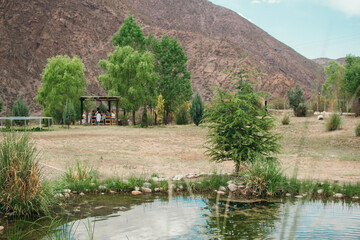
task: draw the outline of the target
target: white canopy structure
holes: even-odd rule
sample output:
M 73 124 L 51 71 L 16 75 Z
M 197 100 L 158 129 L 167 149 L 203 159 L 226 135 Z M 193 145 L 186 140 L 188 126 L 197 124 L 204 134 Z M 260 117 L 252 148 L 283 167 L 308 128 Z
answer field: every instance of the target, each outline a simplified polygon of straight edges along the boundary
M 48 119 L 48 129 L 50 129 L 50 126 L 53 126 L 53 118 L 51 117 L 41 117 L 43 116 L 37 117 L 33 117 L 29 116 L 31 117 L 0 117 L 1 125 L 1 129 L 3 126 L 3 120 L 10 120 L 11 122 L 11 130 L 13 127 L 13 121 L 16 120 L 24 121 L 25 123 L 25 128 L 26 130 L 27 123 L 28 121 L 33 120 L 39 120 L 39 124 L 40 130 L 42 127 L 42 122 L 44 119 Z M 50 123 L 51 120 L 51 125 Z

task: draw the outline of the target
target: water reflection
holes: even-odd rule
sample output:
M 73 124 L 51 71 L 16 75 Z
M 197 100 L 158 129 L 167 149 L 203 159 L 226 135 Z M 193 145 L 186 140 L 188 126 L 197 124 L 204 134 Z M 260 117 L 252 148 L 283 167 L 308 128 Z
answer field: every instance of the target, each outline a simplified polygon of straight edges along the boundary
M 281 202 L 281 200 L 272 202 L 263 201 L 253 202 L 240 202 L 223 199 L 217 200 L 213 197 L 191 197 L 181 196 L 173 197 L 169 202 L 166 197 L 140 196 L 135 197 L 113 196 L 102 196 L 87 200 L 80 205 L 74 204 L 69 206 L 69 212 L 73 212 L 77 208 L 76 217 L 88 217 L 76 222 L 77 226 L 75 235 L 75 239 L 88 239 L 88 230 L 89 220 L 95 228 L 95 239 L 281 239 L 297 238 L 318 239 L 357 239 L 360 235 L 360 209 L 358 204 L 351 205 L 340 202 L 330 202 L 326 203 L 319 201 L 293 201 Z

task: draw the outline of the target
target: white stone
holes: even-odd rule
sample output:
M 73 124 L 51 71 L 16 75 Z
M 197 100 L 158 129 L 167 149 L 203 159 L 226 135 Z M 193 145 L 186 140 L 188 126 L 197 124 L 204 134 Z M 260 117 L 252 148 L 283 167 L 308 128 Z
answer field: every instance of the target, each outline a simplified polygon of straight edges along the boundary
M 224 186 L 220 186 L 219 189 L 219 191 L 226 192 L 226 188 Z
M 140 191 L 140 188 L 137 186 L 135 186 L 135 191 Z
M 160 190 L 160 188 L 154 188 L 154 192 L 159 192 Z
M 64 189 L 63 192 L 66 193 L 71 193 L 71 190 L 69 189 Z
M 323 115 L 319 115 L 317 118 L 317 120 L 324 120 L 324 119 Z
M 85 193 L 82 192 L 78 195 L 82 196 L 85 196 Z
M 70 194 L 68 193 L 64 193 L 64 197 L 66 198 L 70 198 Z
M 56 198 L 62 198 L 65 196 L 63 194 L 59 193 L 58 193 L 53 196 Z
M 221 195 L 225 195 L 225 192 L 223 191 L 217 191 L 217 194 Z
M 116 194 L 116 191 L 110 190 L 109 193 L 112 194 Z
M 4 230 L 4 226 L 0 226 L 0 231 L 3 231 Z
M 307 197 L 308 195 L 309 194 L 305 193 L 301 195 L 304 197 Z
M 317 190 L 318 195 L 319 194 L 323 194 L 324 190 L 322 189 L 318 189 L 320 190 Z
M 174 181 L 179 181 L 183 180 L 184 176 L 182 175 L 176 175 L 171 179 Z
M 303 198 L 303 196 L 301 195 L 296 195 L 295 198 Z
M 105 193 L 103 192 L 101 192 L 100 195 L 105 195 Z
M 359 197 L 357 196 L 353 196 L 352 199 L 359 199 Z
M 141 189 L 142 192 L 146 193 L 150 193 L 153 191 L 149 188 L 143 187 Z
M 158 182 L 159 180 L 159 178 L 157 177 L 152 177 L 152 179 L 154 182 Z
M 143 193 L 139 191 L 132 191 L 131 194 L 134 195 L 141 195 Z
M 290 197 L 292 195 L 290 193 L 286 193 L 285 195 L 286 197 Z
M 229 190 L 232 192 L 236 191 L 238 187 L 237 186 L 237 185 L 231 183 L 231 184 L 228 185 Z
M 338 198 L 343 198 L 343 194 L 339 193 L 337 193 L 333 195 L 335 196 L 333 197 Z
M 143 187 L 147 188 L 151 188 L 151 184 L 147 182 L 145 182 L 144 184 L 143 182 Z
M 106 189 L 106 185 L 101 185 L 97 188 L 100 190 L 105 190 Z
M 95 183 L 91 182 L 93 183 L 90 183 L 91 188 L 92 187 L 95 186 Z

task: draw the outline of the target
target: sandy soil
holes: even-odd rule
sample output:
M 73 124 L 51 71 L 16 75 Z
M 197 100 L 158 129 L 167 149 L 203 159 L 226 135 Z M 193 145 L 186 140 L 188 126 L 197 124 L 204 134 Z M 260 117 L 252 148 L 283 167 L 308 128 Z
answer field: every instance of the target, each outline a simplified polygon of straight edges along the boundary
M 100 177 L 128 177 L 134 175 L 148 177 L 155 173 L 163 177 L 168 177 L 179 174 L 210 172 L 231 172 L 234 167 L 232 162 L 216 163 L 210 162 L 208 157 L 203 155 L 206 150 L 203 146 L 206 138 L 207 129 L 191 125 L 185 126 L 177 126 L 172 125 L 164 127 L 157 127 L 144 129 L 128 127 L 108 126 L 76 126 L 69 130 L 57 127 L 51 132 L 36 132 L 32 134 L 40 153 L 40 161 L 48 178 L 55 178 L 60 176 L 67 166 L 72 165 L 78 160 L 85 161 L 100 173 Z M 360 182 L 360 138 L 355 136 L 354 132 L 355 126 L 360 120 L 353 117 L 347 117 L 343 119 L 344 124 L 341 130 L 330 132 L 325 131 L 324 121 L 318 121 L 316 117 L 304 118 L 292 118 L 289 126 L 283 126 L 278 121 L 276 132 L 282 135 L 282 149 L 278 156 L 282 163 L 286 174 L 290 176 L 296 173 L 301 178 L 347 182 Z

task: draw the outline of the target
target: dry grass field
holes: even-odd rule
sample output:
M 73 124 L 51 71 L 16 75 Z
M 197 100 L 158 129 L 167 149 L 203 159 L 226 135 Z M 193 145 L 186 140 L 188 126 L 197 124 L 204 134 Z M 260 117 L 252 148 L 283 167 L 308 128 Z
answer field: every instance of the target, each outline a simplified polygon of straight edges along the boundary
M 67 166 L 75 164 L 76 160 L 85 161 L 99 172 L 100 177 L 120 177 L 125 178 L 133 175 L 148 177 L 155 173 L 163 177 L 168 177 L 179 174 L 210 172 L 224 173 L 232 171 L 234 167 L 232 162 L 218 163 L 210 162 L 208 157 L 204 156 L 205 149 L 203 145 L 206 138 L 207 128 L 190 125 L 184 126 L 170 125 L 143 129 L 130 127 L 106 126 L 77 126 L 67 129 L 56 126 L 55 131 L 47 132 L 33 132 L 32 136 L 40 153 L 40 161 L 48 178 L 55 178 L 60 176 Z M 315 117 L 299 118 L 291 117 L 290 125 L 284 126 L 277 119 L 277 127 L 275 131 L 283 136 L 281 141 L 282 149 L 278 156 L 282 163 L 285 173 L 290 176 L 294 174 L 303 179 L 329 180 L 343 182 L 360 182 L 360 138 L 355 136 L 354 131 L 356 124 L 360 122 L 360 118 L 344 117 L 341 130 L 330 132 L 325 131 L 325 121 L 319 121 Z M 278 115 L 279 120 L 282 115 Z

